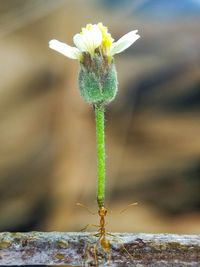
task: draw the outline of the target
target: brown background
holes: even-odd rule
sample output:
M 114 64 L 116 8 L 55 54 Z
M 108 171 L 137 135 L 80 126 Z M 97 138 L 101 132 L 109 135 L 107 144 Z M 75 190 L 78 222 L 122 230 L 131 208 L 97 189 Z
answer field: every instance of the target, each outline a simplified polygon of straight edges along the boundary
M 199 21 L 198 17 L 177 17 L 167 20 L 145 15 L 140 15 L 137 4 L 125 5 L 118 8 L 108 8 L 103 1 L 93 1 L 11 0 L 6 1 L 0 0 L 0 188 L 0 231 L 13 230 L 21 231 L 40 230 L 77 231 L 89 223 L 98 223 L 98 217 L 90 214 L 85 210 L 75 206 L 79 201 L 93 211 L 97 211 L 96 200 L 96 191 L 95 124 L 92 107 L 83 102 L 79 95 L 77 81 L 78 63 L 63 56 L 48 48 L 48 40 L 55 38 L 72 45 L 72 36 L 89 22 L 94 23 L 101 21 L 107 26 L 116 40 L 128 31 L 138 29 L 141 37 L 130 49 L 116 57 L 119 82 L 119 92 L 115 101 L 107 107 L 106 121 L 107 177 L 107 205 L 109 212 L 107 227 L 109 231 L 199 233 L 200 229 L 200 136 L 200 98 Z M 128 209 L 124 214 L 119 213 L 130 203 L 138 201 L 139 205 Z

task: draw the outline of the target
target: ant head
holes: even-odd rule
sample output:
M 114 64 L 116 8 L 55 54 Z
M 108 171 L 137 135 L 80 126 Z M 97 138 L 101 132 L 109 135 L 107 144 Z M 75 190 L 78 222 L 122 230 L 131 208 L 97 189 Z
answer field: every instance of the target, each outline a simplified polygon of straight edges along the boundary
M 99 216 L 106 216 L 107 212 L 107 209 L 106 208 L 102 206 L 103 207 L 100 207 L 98 212 Z

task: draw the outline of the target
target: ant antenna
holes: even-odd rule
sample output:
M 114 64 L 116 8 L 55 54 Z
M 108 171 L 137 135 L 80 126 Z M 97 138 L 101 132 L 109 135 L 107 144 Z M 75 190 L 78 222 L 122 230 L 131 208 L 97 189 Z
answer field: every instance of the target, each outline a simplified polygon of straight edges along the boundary
M 87 210 L 90 214 L 94 215 L 97 213 L 95 213 L 91 211 L 90 211 L 88 207 L 81 203 L 76 203 L 76 205 L 83 208 Z
M 120 214 L 126 211 L 129 207 L 138 205 L 138 202 L 134 202 L 134 203 L 129 204 L 127 207 L 120 211 Z

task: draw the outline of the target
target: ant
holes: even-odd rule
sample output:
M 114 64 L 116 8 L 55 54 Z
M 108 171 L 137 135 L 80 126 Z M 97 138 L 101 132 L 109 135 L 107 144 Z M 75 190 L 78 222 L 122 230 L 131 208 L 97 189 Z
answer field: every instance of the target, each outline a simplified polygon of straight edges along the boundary
M 107 210 L 104 206 L 100 206 L 98 210 L 98 214 L 100 218 L 99 225 L 89 224 L 81 230 L 83 231 L 86 230 L 89 226 L 97 227 L 97 233 L 93 235 L 96 237 L 98 237 L 98 239 L 97 244 L 99 241 L 99 243 L 101 247 L 105 253 L 108 253 L 109 260 L 110 262 L 110 248 L 111 246 L 109 241 L 106 236 L 111 236 L 115 238 L 117 237 L 113 234 L 106 232 L 106 227 L 105 229 L 106 223 L 105 218 L 107 214 Z M 122 213 L 126 211 L 128 207 L 137 205 L 139 203 L 135 202 L 137 203 L 133 203 L 129 204 L 127 208 L 123 209 L 120 213 Z M 97 267 L 98 265 L 96 250 L 96 244 L 94 247 L 94 253 L 96 265 Z M 85 206 L 83 204 L 77 203 L 77 205 L 82 207 L 88 210 L 91 214 L 95 215 L 96 214 L 92 212 Z M 124 250 L 129 256 L 132 260 L 132 256 L 125 247 L 124 244 L 121 244 Z
M 107 209 L 103 206 L 99 208 L 98 213 L 100 217 L 100 221 L 99 228 L 97 234 L 94 235 L 97 237 L 99 237 L 99 241 L 102 248 L 105 252 L 108 252 L 110 249 L 110 244 L 108 240 L 107 241 L 106 236 L 107 232 L 106 234 L 105 223 L 105 217 L 107 213 Z
M 101 206 L 100 208 L 99 206 L 98 214 L 100 217 L 100 221 L 99 225 L 89 224 L 81 230 L 84 231 L 89 227 L 91 226 L 99 228 L 96 234 L 94 234 L 95 237 L 99 237 L 99 241 L 102 248 L 105 252 L 108 252 L 110 249 L 110 244 L 106 237 L 106 234 L 109 234 L 106 231 L 105 227 L 106 223 L 105 221 L 105 217 L 107 213 L 107 209 L 103 206 Z M 84 208 L 93 215 L 95 215 L 95 213 L 91 212 L 86 206 L 80 203 L 77 203 L 77 205 L 82 207 Z
M 107 213 L 107 209 L 103 206 L 101 206 L 98 211 L 98 213 L 100 217 L 100 221 L 99 228 L 97 234 L 94 235 L 97 237 L 99 237 L 100 244 L 102 248 L 105 252 L 108 252 L 110 249 L 110 242 L 106 239 L 106 235 L 115 236 L 111 234 L 106 232 L 105 225 L 106 225 L 105 221 L 105 217 Z M 128 205 L 128 207 L 130 206 L 134 206 L 138 204 L 139 203 L 135 202 Z M 119 213 L 122 213 L 128 209 L 126 208 Z M 125 248 L 124 246 L 124 248 L 128 254 L 129 254 Z

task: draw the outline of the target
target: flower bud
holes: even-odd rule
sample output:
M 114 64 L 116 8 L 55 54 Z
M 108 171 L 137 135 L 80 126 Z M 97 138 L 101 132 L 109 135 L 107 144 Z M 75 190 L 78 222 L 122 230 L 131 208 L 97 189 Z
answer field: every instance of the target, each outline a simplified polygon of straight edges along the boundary
M 99 53 L 92 57 L 87 53 L 84 53 L 82 61 L 80 62 L 79 81 L 79 85 L 80 93 L 82 97 L 87 103 L 94 104 L 104 104 L 108 103 L 114 99 L 116 95 L 117 91 L 117 75 L 115 67 L 114 61 L 109 62 L 108 58 L 101 55 Z

